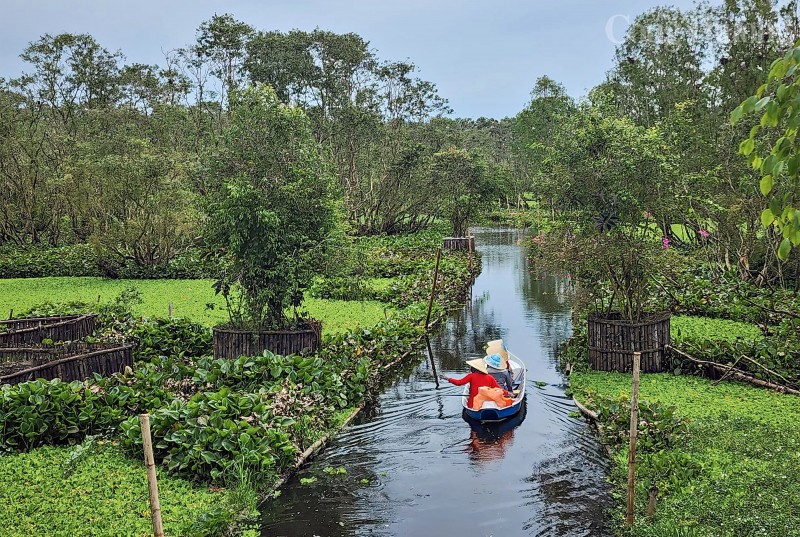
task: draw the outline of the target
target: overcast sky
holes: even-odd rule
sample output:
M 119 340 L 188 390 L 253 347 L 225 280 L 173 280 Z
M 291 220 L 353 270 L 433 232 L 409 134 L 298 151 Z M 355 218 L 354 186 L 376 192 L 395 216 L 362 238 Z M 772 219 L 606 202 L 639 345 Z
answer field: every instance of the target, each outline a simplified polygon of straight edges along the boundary
M 25 64 L 17 57 L 28 44 L 46 33 L 89 33 L 106 49 L 123 51 L 129 62 L 164 64 L 164 52 L 192 43 L 198 24 L 216 14 L 228 13 L 260 30 L 323 29 L 338 32 L 355 32 L 370 42 L 382 60 L 411 60 L 421 69 L 420 76 L 435 83 L 458 117 L 502 117 L 514 115 L 525 105 L 536 79 L 545 74 L 564 84 L 570 94 L 578 98 L 603 80 L 612 63 L 615 44 L 611 40 L 621 38 L 629 20 L 651 7 L 666 4 L 684 8 L 692 7 L 692 0 L 351 0 L 134 0 L 0 0 L 0 77 L 11 78 L 25 70 Z

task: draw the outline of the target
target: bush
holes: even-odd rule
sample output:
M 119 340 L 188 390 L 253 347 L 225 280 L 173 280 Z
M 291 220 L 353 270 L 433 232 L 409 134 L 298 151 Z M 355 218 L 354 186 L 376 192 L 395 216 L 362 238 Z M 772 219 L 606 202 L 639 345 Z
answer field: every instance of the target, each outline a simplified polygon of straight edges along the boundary
M 141 323 L 133 330 L 133 337 L 137 345 L 134 359 L 146 361 L 161 356 L 179 358 L 194 356 L 203 356 L 211 353 L 213 349 L 212 335 L 210 330 L 201 324 L 178 318 L 170 319 L 160 318 Z
M 0 249 L 0 278 L 73 277 L 104 277 L 134 279 L 199 279 L 211 277 L 219 261 L 203 256 L 200 250 L 195 248 L 182 251 L 166 263 L 158 266 L 145 267 L 117 259 L 99 256 L 92 245 L 84 243 L 57 247 L 35 246 L 14 247 L 6 246 Z
M 286 429 L 294 420 L 273 415 L 267 392 L 240 394 L 226 387 L 218 391 L 198 394 L 186 403 L 177 400 L 154 412 L 150 417 L 156 457 L 162 460 L 168 470 L 196 477 L 220 478 L 236 463 L 260 472 L 276 467 L 285 468 L 294 460 L 297 450 L 290 440 Z M 137 417 L 132 417 L 121 424 L 124 445 L 140 453 L 142 444 L 140 424 Z

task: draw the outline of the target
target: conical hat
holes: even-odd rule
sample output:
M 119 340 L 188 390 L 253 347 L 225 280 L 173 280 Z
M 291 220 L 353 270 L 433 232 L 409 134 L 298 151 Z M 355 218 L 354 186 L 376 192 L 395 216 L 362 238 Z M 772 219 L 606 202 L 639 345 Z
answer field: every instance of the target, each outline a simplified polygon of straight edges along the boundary
M 487 365 L 483 358 L 478 358 L 480 359 L 476 359 L 465 361 L 468 365 L 484 373 L 488 373 Z
M 508 362 L 508 352 L 506 347 L 502 339 L 497 339 L 499 340 L 494 340 L 487 343 L 486 354 L 488 355 L 495 354 L 499 354 L 501 358 L 501 368 L 506 370 Z

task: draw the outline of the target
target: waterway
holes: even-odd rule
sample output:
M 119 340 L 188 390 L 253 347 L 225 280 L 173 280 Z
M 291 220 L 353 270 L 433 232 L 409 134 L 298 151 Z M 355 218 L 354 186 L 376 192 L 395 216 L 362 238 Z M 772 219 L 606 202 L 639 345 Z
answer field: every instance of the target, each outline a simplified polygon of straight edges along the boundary
M 527 367 L 526 405 L 515 419 L 498 425 L 481 426 L 463 419 L 459 388 L 444 382 L 438 390 L 429 360 L 409 368 L 380 396 L 376 404 L 340 433 L 323 454 L 296 475 L 276 498 L 263 504 L 262 536 L 521 536 L 608 536 L 606 513 L 612 502 L 606 481 L 608 468 L 600 447 L 586 422 L 575 417 L 575 408 L 556 364 L 556 346 L 571 332 L 571 306 L 568 280 L 533 273 L 528 266 L 523 244 L 526 233 L 515 229 L 485 228 L 473 230 L 484 268 L 474 284 L 470 301 L 459 311 L 452 312 L 430 341 L 437 372 L 456 378 L 468 372 L 465 360 L 480 357 L 487 341 L 502 338 Z

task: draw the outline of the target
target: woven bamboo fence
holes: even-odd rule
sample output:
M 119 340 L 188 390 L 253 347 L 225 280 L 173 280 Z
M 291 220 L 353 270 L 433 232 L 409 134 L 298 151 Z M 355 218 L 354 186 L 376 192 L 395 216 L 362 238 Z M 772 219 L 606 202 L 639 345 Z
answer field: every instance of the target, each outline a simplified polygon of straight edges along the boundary
M 459 237 L 455 238 L 449 237 L 443 239 L 443 248 L 451 250 L 466 250 L 475 251 L 475 239 L 473 235 L 469 237 Z
M 125 366 L 133 367 L 132 345 L 89 343 L 80 342 L 64 345 L 0 347 L 0 384 L 13 384 L 41 378 L 48 380 L 58 378 L 65 382 L 87 379 L 95 373 L 105 376 L 124 371 Z
M 306 329 L 274 331 L 243 331 L 217 327 L 213 327 L 213 336 L 214 358 L 220 358 L 235 359 L 241 356 L 254 356 L 261 355 L 265 349 L 279 355 L 286 355 L 317 351 L 321 344 L 321 321 L 310 321 Z
M 54 342 L 65 341 L 78 341 L 94 333 L 97 314 L 84 314 L 66 316 L 12 319 L 0 321 L 0 347 L 19 346 L 40 343 L 46 339 Z
M 660 372 L 666 369 L 666 348 L 670 343 L 670 313 L 655 314 L 639 322 L 632 322 L 622 319 L 618 312 L 606 316 L 596 315 L 588 319 L 588 339 L 589 361 L 593 369 L 603 371 L 631 372 L 634 352 L 641 352 L 641 372 Z

